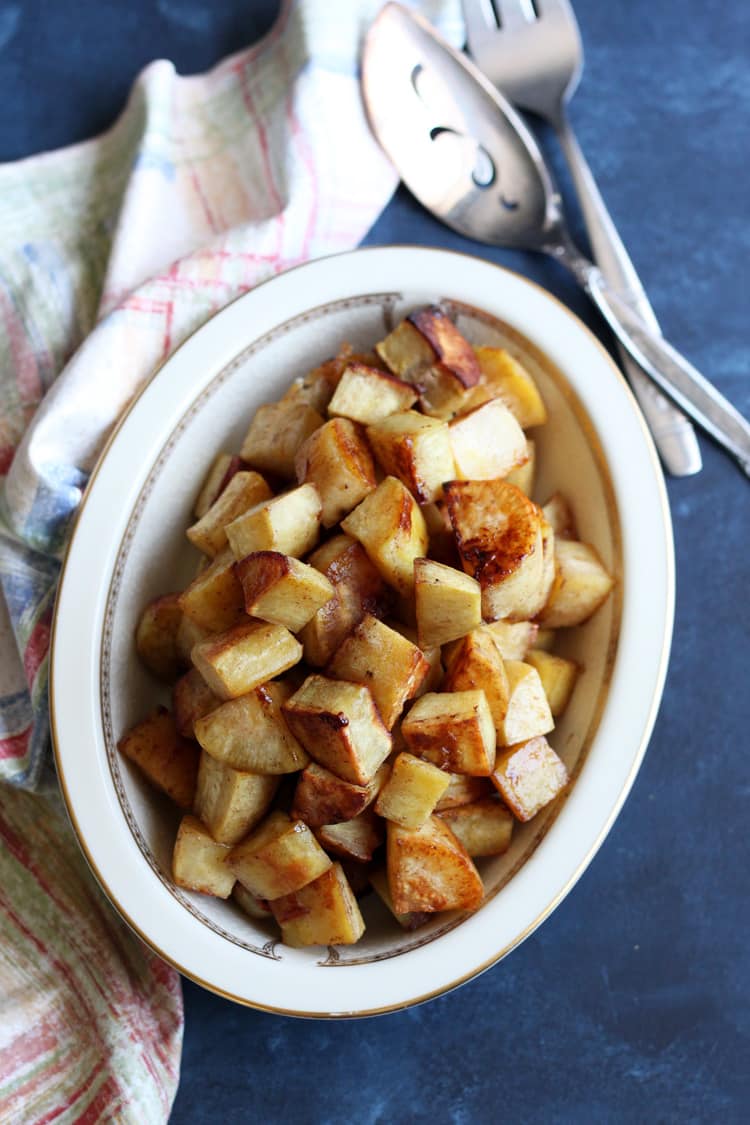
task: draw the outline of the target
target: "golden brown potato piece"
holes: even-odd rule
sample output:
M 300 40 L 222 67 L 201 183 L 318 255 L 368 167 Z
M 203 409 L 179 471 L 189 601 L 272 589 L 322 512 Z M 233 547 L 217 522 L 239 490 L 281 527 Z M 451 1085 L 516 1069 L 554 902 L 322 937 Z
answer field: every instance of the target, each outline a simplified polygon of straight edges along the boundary
M 408 410 L 387 417 L 378 423 L 368 426 L 367 437 L 378 461 L 385 473 L 400 479 L 421 503 L 434 501 L 442 495 L 443 483 L 456 475 L 447 423 L 414 411 Z
M 439 815 L 473 858 L 499 855 L 508 850 L 511 841 L 514 819 L 509 810 L 496 799 L 489 798 L 470 804 L 444 810 Z
M 295 479 L 295 456 L 301 444 L 318 428 L 324 423 L 323 417 L 311 406 L 304 401 L 284 399 L 278 402 L 263 405 L 257 410 L 243 443 L 241 451 L 242 458 L 253 468 L 269 472 L 288 479 Z
M 475 350 L 481 372 L 481 377 L 471 399 L 472 405 L 497 397 L 501 398 L 516 417 L 523 430 L 547 422 L 547 412 L 542 398 L 532 376 L 521 363 L 503 348 L 481 347 Z
M 261 475 L 253 471 L 239 471 L 234 474 L 229 482 L 203 516 L 187 530 L 186 534 L 191 543 L 207 555 L 213 558 L 227 546 L 226 525 L 240 515 L 264 500 L 270 499 L 272 495 L 271 489 Z
M 313 759 L 347 781 L 357 785 L 367 785 L 390 752 L 391 738 L 381 719 L 369 690 L 364 686 L 340 680 L 331 680 L 319 675 L 307 677 L 302 687 L 281 706 L 288 725 Z
M 236 572 L 243 590 L 246 612 L 250 615 L 275 624 L 284 626 L 294 633 L 299 632 L 323 605 L 335 595 L 333 584 L 320 571 L 290 556 L 273 551 L 261 551 L 250 555 L 236 563 Z
M 240 457 L 223 451 L 217 455 L 211 465 L 195 502 L 193 512 L 196 520 L 200 520 L 216 500 L 235 472 L 239 471 L 243 465 Z
M 457 692 L 479 690 L 484 692 L 496 730 L 501 726 L 506 714 L 509 697 L 509 685 L 504 663 L 493 640 L 483 628 L 473 630 L 461 639 L 452 650 L 442 688 L 446 692 Z
M 375 469 L 371 452 L 362 430 L 356 423 L 344 418 L 334 418 L 323 425 L 310 436 L 298 450 L 295 460 L 297 479 L 300 484 L 311 483 L 317 488 L 322 504 L 321 522 L 324 527 L 332 527 L 363 500 L 376 486 Z
M 331 866 L 331 860 L 320 846 L 309 828 L 300 821 L 293 821 L 282 811 L 276 810 L 249 836 L 232 849 L 227 862 L 235 877 L 256 897 L 271 900 L 293 893 L 314 880 Z
M 224 899 L 229 898 L 236 878 L 225 863 L 230 850 L 229 846 L 215 841 L 201 822 L 194 816 L 187 814 L 183 818 L 179 827 L 172 858 L 172 872 L 174 881 L 179 887 Z
M 455 478 L 470 480 L 486 480 L 504 477 L 514 469 L 524 464 L 528 458 L 526 438 L 516 418 L 500 399 L 493 399 L 450 421 L 449 429 L 450 444 L 455 464 Z
M 417 628 L 420 647 L 428 647 L 445 644 L 462 636 L 481 623 L 481 587 L 474 578 L 451 567 L 429 559 L 419 558 L 414 560 L 414 591 Z
M 281 711 L 281 703 L 291 695 L 291 687 L 281 682 L 271 682 L 262 684 L 243 696 L 223 703 L 209 714 L 195 722 L 195 736 L 203 749 L 219 760 L 236 769 L 259 774 L 280 774 L 293 773 L 305 767 L 309 761 L 308 756 L 289 730 Z
M 313 828 L 329 825 L 352 819 L 364 810 L 375 798 L 389 772 L 388 765 L 382 765 L 368 784 L 361 786 L 344 780 L 315 762 L 311 762 L 300 774 L 295 792 L 292 808 L 292 817 L 303 821 Z
M 481 903 L 485 894 L 481 879 L 468 853 L 445 823 L 436 816 L 432 816 L 420 829 L 407 829 L 389 821 L 387 831 L 387 862 L 388 878 L 394 911 L 400 914 L 412 911 L 475 910 Z
M 119 751 L 137 766 L 150 782 L 169 796 L 180 808 L 188 810 L 192 807 L 198 771 L 199 750 L 196 744 L 182 737 L 177 731 L 173 717 L 166 708 L 158 707 L 155 712 L 137 724 L 117 742 Z
M 341 644 L 326 670 L 326 675 L 333 679 L 348 680 L 368 686 L 386 728 L 390 730 L 402 712 L 406 700 L 415 696 L 429 672 L 430 666 L 419 648 L 399 633 L 368 614 Z
M 447 484 L 445 490 L 448 510 L 465 571 L 477 579 L 482 587 L 482 610 L 484 618 L 489 621 L 500 619 L 526 620 L 539 613 L 544 604 L 544 563 L 541 512 L 518 488 L 501 480 L 487 481 L 454 481 Z
M 227 525 L 226 532 L 231 549 L 236 559 L 240 560 L 252 553 L 260 551 L 276 551 L 286 555 L 300 557 L 312 550 L 318 540 L 322 507 L 321 500 L 316 488 L 311 484 L 305 484 L 257 505 Z
M 416 701 L 401 725 L 401 732 L 412 753 L 449 772 L 470 774 L 476 776 L 489 776 L 494 766 L 496 743 L 495 727 L 486 697 L 481 690 L 427 694 Z
M 540 615 L 542 627 L 553 629 L 578 625 L 589 619 L 607 598 L 614 584 L 614 580 L 607 572 L 594 548 L 587 544 L 572 540 L 561 540 L 555 546 L 555 575 L 548 598 Z
M 540 650 L 532 650 L 525 658 L 526 662 L 537 670 L 549 703 L 551 713 L 554 718 L 558 717 L 566 708 L 570 700 L 579 670 L 578 665 L 571 660 Z
M 231 896 L 237 903 L 243 912 L 251 918 L 263 922 L 267 922 L 272 918 L 270 906 L 267 900 L 260 899 L 253 895 L 239 882 L 235 882 Z
M 431 913 L 424 911 L 416 912 L 396 913 L 390 891 L 387 872 L 386 868 L 380 868 L 370 873 L 369 878 L 371 886 L 395 919 L 404 930 L 412 932 L 424 924 L 432 917 Z
M 285 627 L 264 622 L 252 621 L 211 637 L 195 646 L 192 653 L 193 663 L 213 692 L 222 699 L 231 699 L 242 695 L 291 668 L 302 657 L 302 646 Z
M 220 705 L 221 701 L 210 689 L 196 668 L 192 668 L 175 682 L 172 695 L 174 719 L 179 734 L 186 738 L 195 738 L 194 729 L 195 720 L 208 714 Z
M 389 777 L 379 794 L 375 806 L 377 814 L 406 828 L 415 829 L 421 827 L 432 813 L 437 803 L 449 786 L 449 775 L 433 765 L 406 752 L 402 752 L 396 757 Z
M 229 628 L 240 618 L 244 616 L 244 604 L 241 586 L 234 572 L 235 557 L 228 548 L 218 555 L 206 569 L 202 570 L 180 596 L 180 606 L 184 615 L 197 626 L 208 632 L 220 632 Z
M 570 503 L 562 493 L 556 491 L 542 508 L 545 519 L 552 526 L 556 539 L 578 539 L 577 525 Z
M 376 346 L 376 351 L 393 373 L 416 386 L 420 393 L 420 404 L 426 414 L 446 418 L 459 411 L 469 398 L 467 389 L 476 384 L 481 374 L 475 352 L 449 318 L 438 308 L 433 306 L 418 310 L 401 322 L 393 332 Z
M 440 646 L 432 645 L 423 647 L 419 645 L 416 629 L 397 621 L 390 621 L 389 626 L 419 648 L 428 665 L 428 672 L 413 698 L 417 698 L 424 694 L 438 690 L 443 677 L 442 652 Z
M 208 828 L 213 838 L 219 842 L 232 845 L 236 843 L 260 822 L 270 806 L 278 787 L 279 777 L 271 775 L 261 775 L 235 770 L 203 751 L 201 755 L 194 806 L 195 813 Z
M 391 476 L 386 478 L 341 524 L 342 530 L 359 541 L 384 579 L 401 594 L 410 594 L 414 586 L 413 559 L 427 555 L 428 535 L 423 515 L 411 494 L 400 481 Z
M 414 387 L 388 373 L 361 363 L 352 363 L 347 366 L 328 406 L 329 415 L 345 417 L 365 425 L 379 422 L 390 415 L 410 408 L 417 401 L 418 395 Z
M 335 389 L 335 384 L 330 377 L 329 373 L 322 369 L 314 369 L 304 376 L 296 378 L 282 397 L 282 402 L 304 403 L 311 407 L 322 416 L 324 415 Z
M 461 774 L 446 773 L 449 783 L 443 795 L 437 803 L 435 808 L 436 812 L 478 802 L 487 797 L 494 795 L 494 790 L 489 778 L 479 777 L 473 777 Z
M 505 716 L 497 728 L 497 740 L 499 746 L 507 746 L 548 733 L 554 728 L 554 722 L 546 695 L 537 670 L 527 663 L 516 661 L 505 661 L 505 667 L 508 679 L 509 695 Z
M 545 737 L 540 736 L 510 747 L 498 756 L 492 780 L 506 804 L 520 821 L 525 822 L 533 817 L 562 791 L 568 780 L 567 768 L 550 746 Z
M 182 613 L 176 636 L 176 646 L 179 663 L 182 669 L 192 669 L 191 653 L 194 646 L 211 635 L 211 631 L 199 625 L 186 615 Z
M 485 631 L 492 639 L 496 646 L 501 657 L 505 660 L 523 660 L 530 649 L 535 645 L 538 633 L 538 625 L 529 621 L 513 623 L 502 621 L 497 621 L 484 626 Z
M 182 616 L 180 604 L 180 595 L 175 593 L 160 596 L 150 602 L 141 614 L 136 631 L 136 647 L 138 655 L 145 666 L 160 680 L 170 682 L 174 680 L 179 668 L 179 655 L 177 647 L 177 636 Z
M 357 901 L 341 865 L 336 862 L 319 877 L 296 892 L 278 898 L 271 903 L 273 914 L 280 926 L 284 943 L 292 947 L 348 945 L 356 943 L 364 932 L 365 926 Z
M 514 485 L 530 499 L 534 490 L 536 475 L 536 443 L 531 439 L 526 439 L 526 446 L 527 458 L 525 462 L 505 475 L 506 482 Z
M 322 826 L 316 830 L 316 837 L 326 850 L 342 858 L 364 863 L 371 861 L 375 851 L 384 842 L 385 832 L 381 820 L 375 814 L 373 808 L 369 807 L 355 817 L 349 820 Z

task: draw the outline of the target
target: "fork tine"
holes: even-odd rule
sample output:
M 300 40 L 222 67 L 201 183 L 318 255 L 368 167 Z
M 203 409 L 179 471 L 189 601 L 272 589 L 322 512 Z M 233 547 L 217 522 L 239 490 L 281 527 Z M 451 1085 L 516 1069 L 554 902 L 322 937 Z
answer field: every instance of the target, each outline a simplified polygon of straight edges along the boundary
M 535 21 L 537 17 L 536 0 L 493 0 L 499 19 L 499 27 L 511 30 Z
M 489 35 L 496 31 L 497 24 L 494 10 L 492 6 L 491 0 L 462 0 L 463 15 L 466 29 L 467 43 L 473 52 L 476 48 L 477 44 L 481 42 Z

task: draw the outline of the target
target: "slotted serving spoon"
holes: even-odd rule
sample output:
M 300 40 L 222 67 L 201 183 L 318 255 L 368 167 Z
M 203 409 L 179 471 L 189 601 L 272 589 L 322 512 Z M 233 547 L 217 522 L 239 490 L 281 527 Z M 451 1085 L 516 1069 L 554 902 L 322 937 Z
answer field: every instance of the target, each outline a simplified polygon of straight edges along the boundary
M 430 212 L 461 234 L 486 243 L 546 253 L 567 267 L 601 312 L 621 343 L 652 379 L 750 473 L 750 424 L 681 354 L 659 335 L 654 335 L 631 308 L 606 282 L 601 272 L 573 243 L 564 217 L 561 198 L 535 140 L 513 108 L 470 61 L 447 45 L 425 20 L 395 3 L 387 4 L 367 34 L 362 63 L 363 93 L 373 131 L 409 189 Z

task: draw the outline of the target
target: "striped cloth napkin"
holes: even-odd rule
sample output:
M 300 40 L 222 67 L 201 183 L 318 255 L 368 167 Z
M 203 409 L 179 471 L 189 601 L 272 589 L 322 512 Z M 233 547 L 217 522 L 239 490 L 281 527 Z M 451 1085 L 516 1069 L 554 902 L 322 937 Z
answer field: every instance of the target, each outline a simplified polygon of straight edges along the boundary
M 154 62 L 138 77 L 122 117 L 106 135 L 85 144 L 0 167 L 0 474 L 4 474 L 0 523 L 0 781 L 0 975 L 0 1121 L 153 1123 L 167 1118 L 178 1080 L 183 1005 L 177 974 L 146 949 L 113 912 L 88 872 L 62 812 L 50 762 L 47 711 L 47 660 L 55 584 L 70 522 L 106 433 L 135 393 L 184 338 L 227 302 L 273 274 L 310 258 L 356 246 L 396 187 L 396 176 L 369 135 L 359 95 L 357 58 L 362 34 L 383 0 L 299 0 L 283 3 L 278 21 L 263 41 L 199 77 L 179 78 L 169 61 Z M 462 40 L 457 0 L 424 0 L 416 5 L 454 42 Z

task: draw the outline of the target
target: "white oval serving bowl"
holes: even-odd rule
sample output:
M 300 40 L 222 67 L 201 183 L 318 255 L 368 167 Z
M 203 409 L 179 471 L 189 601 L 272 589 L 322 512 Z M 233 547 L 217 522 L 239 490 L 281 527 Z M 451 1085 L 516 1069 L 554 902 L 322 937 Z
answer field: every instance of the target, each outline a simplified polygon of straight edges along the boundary
M 435 996 L 489 967 L 530 934 L 561 900 L 592 859 L 629 791 L 648 742 L 663 687 L 671 637 L 674 594 L 674 562 L 670 519 L 661 471 L 636 405 L 614 364 L 592 334 L 561 303 L 519 276 L 472 257 L 414 246 L 359 250 L 298 267 L 260 286 L 219 313 L 176 352 L 137 399 L 112 437 L 90 482 L 67 554 L 56 610 L 51 671 L 52 726 L 58 772 L 71 819 L 90 865 L 115 907 L 148 944 L 190 978 L 234 1000 L 271 1011 L 306 1016 L 364 1015 L 391 1010 Z M 581 538 L 594 544 L 618 580 L 614 594 L 589 623 L 566 634 L 563 649 L 584 667 L 571 703 L 550 740 L 575 777 L 567 795 L 517 831 L 509 854 L 479 863 L 488 893 L 484 906 L 472 916 L 441 915 L 413 934 L 401 932 L 374 895 L 362 903 L 368 932 L 354 948 L 292 950 L 279 943 L 271 927 L 251 921 L 235 904 L 181 891 L 170 883 L 170 856 L 179 816 L 116 751 L 117 738 L 166 696 L 135 659 L 133 629 L 142 606 L 154 595 L 183 587 L 194 572 L 196 557 L 183 538 L 195 494 L 216 451 L 238 447 L 255 407 L 282 394 L 292 379 L 336 352 L 344 341 L 365 350 L 413 307 L 436 301 L 449 308 L 473 343 L 503 343 L 530 365 L 547 403 L 551 420 L 534 433 L 540 459 L 535 498 L 541 501 L 558 488 L 571 498 Z

